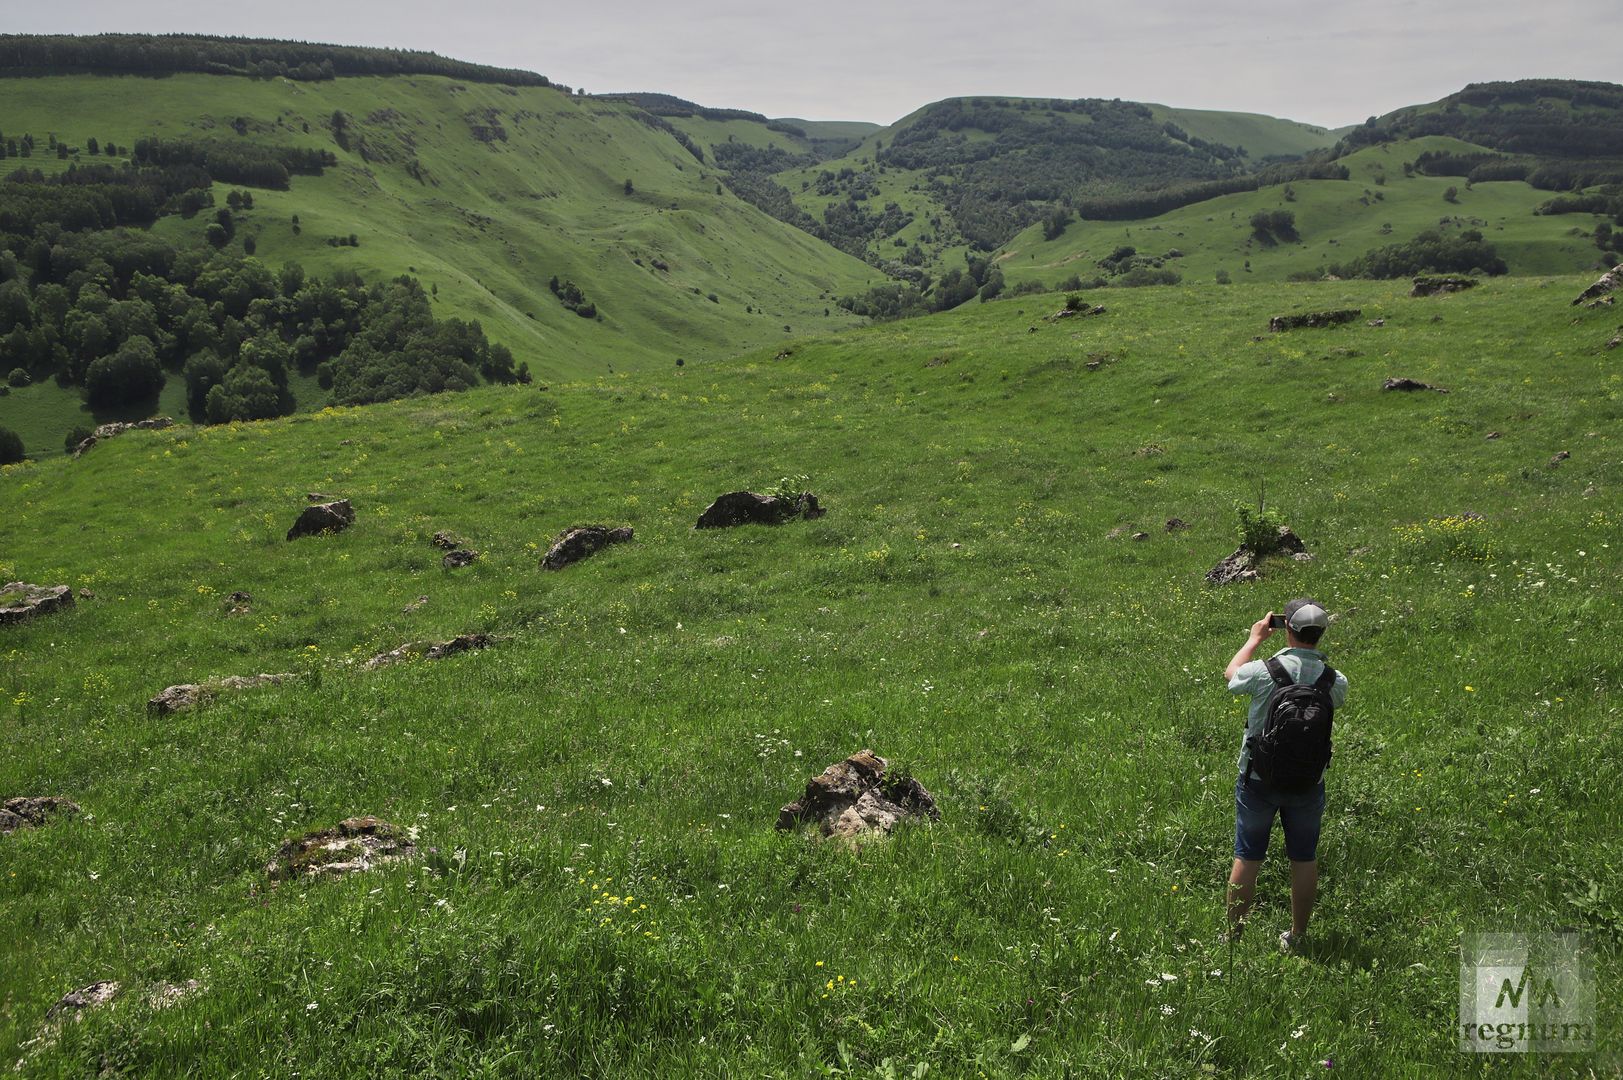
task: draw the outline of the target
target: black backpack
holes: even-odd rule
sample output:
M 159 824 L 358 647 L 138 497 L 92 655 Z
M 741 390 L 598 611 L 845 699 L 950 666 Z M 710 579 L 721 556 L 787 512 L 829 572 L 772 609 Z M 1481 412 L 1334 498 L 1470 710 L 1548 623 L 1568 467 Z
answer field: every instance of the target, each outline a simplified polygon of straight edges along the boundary
M 1332 757 L 1331 733 L 1334 709 L 1331 694 L 1338 673 L 1327 664 L 1316 681 L 1310 684 L 1295 682 L 1277 658 L 1271 656 L 1264 663 L 1275 684 L 1262 731 L 1249 740 L 1249 768 L 1277 791 L 1300 792 L 1314 788 Z

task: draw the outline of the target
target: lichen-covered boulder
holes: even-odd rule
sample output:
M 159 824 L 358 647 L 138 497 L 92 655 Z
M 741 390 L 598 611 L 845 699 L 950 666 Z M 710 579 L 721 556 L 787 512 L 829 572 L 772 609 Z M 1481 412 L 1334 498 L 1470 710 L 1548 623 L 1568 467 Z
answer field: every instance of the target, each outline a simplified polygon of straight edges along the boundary
M 6 834 L 25 828 L 43 827 L 56 817 L 71 817 L 80 813 L 80 807 L 69 799 L 59 796 L 17 797 L 0 802 L 0 834 Z
M 634 539 L 634 530 L 630 527 L 609 528 L 601 525 L 574 526 L 566 530 L 555 540 L 541 561 L 542 569 L 558 570 L 588 557 L 612 544 L 628 542 Z
M 1270 319 L 1269 328 L 1270 332 L 1279 332 L 1302 328 L 1321 328 L 1353 322 L 1361 317 L 1361 309 L 1345 309 L 1340 310 L 1277 316 Z
M 1623 263 L 1605 273 L 1572 301 L 1573 307 L 1587 303 L 1593 304 L 1623 286 Z
M 283 843 L 274 858 L 265 865 L 265 872 L 272 880 L 286 880 L 301 876 L 312 877 L 362 872 L 383 864 L 411 859 L 417 854 L 416 832 L 369 815 L 348 818 L 331 828 L 311 832 Z
M 826 512 L 819 504 L 817 497 L 809 492 L 802 492 L 791 499 L 745 491 L 735 491 L 720 496 L 702 513 L 694 527 L 701 529 L 731 527 L 746 524 L 778 525 L 798 516 L 809 520 L 823 516 Z
M 851 839 L 869 833 L 883 836 L 891 832 L 899 821 L 910 818 L 937 821 L 941 817 L 932 795 L 913 777 L 886 777 L 888 762 L 867 748 L 811 777 L 800 799 L 781 808 L 776 825 L 779 830 L 790 830 L 803 823 L 816 826 L 823 836 Z
M 75 602 L 70 585 L 39 586 L 17 581 L 6 584 L 0 591 L 0 626 L 20 623 L 38 616 L 72 608 Z
M 286 537 L 288 541 L 322 533 L 342 531 L 355 523 L 355 513 L 349 499 L 335 501 L 307 506 L 289 530 Z
M 298 677 L 295 673 L 262 674 L 252 676 L 235 676 L 212 680 L 197 684 L 181 684 L 169 687 L 148 701 L 148 711 L 155 715 L 168 715 L 208 703 L 223 692 L 241 691 L 267 685 L 275 685 Z
M 395 649 L 376 655 L 363 666 L 369 669 L 376 669 L 414 658 L 433 661 L 468 651 L 486 648 L 496 643 L 497 639 L 491 635 L 483 633 L 472 633 L 460 635 L 447 641 L 437 642 L 409 642 Z
M 1216 585 L 1224 585 L 1236 582 L 1258 580 L 1261 563 L 1268 557 L 1277 555 L 1288 556 L 1297 561 L 1309 561 L 1312 557 L 1302 540 L 1288 526 L 1280 526 L 1275 541 L 1264 550 L 1258 551 L 1243 543 L 1230 555 L 1214 566 L 1205 576 L 1206 582 Z

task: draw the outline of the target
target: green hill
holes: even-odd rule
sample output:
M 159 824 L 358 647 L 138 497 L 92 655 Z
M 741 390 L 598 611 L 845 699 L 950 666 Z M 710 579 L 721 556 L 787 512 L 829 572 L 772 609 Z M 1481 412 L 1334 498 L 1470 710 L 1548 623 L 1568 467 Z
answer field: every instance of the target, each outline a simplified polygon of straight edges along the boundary
M 1057 296 L 969 306 L 944 315 L 763 347 L 731 361 L 466 392 L 248 424 L 121 435 L 84 456 L 0 469 L 0 576 L 84 589 L 71 612 L 0 630 L 1 794 L 70 796 L 84 814 L 0 840 L 0 1058 L 35 1076 L 292 1074 L 328 1076 L 1159 1075 L 1479 1075 L 1488 1062 L 1456 1049 L 1462 935 L 1568 926 L 1589 935 L 1596 1051 L 1572 1056 L 1501 1055 L 1492 1071 L 1527 1077 L 1601 1070 L 1619 1051 L 1621 808 L 1609 792 L 1623 760 L 1617 697 L 1620 454 L 1614 311 L 1569 305 L 1589 277 L 1519 277 L 1431 301 L 1406 298 L 1406 283 L 1213 284 L 1112 294 L 1103 316 L 1045 323 Z M 1276 845 L 1245 940 L 1220 942 L 1240 723 L 1218 673 L 1260 614 L 1309 593 L 1337 617 L 1325 645 L 1353 688 L 1336 724 L 1319 905 L 1305 955 L 1278 955 L 1287 872 Z M 774 830 L 776 815 L 824 765 L 869 746 L 935 793 L 943 820 L 855 848 Z M 284 840 L 366 812 L 415 831 L 420 859 L 354 877 L 269 883 L 264 868 Z M 1235 546 L 1236 501 L 1254 506 L 1264 481 L 1269 514 L 1295 527 L 1315 559 L 1268 566 L 1262 582 L 1213 589 L 1201 575 Z M 799 473 L 829 511 L 819 520 L 712 533 L 691 526 L 713 495 Z M 146 699 L 171 684 L 260 672 L 300 676 L 168 717 L 148 714 Z M 561 528 L 589 521 L 634 525 L 636 538 L 557 574 L 536 565 Z M 313 490 L 354 500 L 354 528 L 289 544 L 281 535 Z M 366 671 L 374 653 L 475 631 L 500 640 L 468 655 Z M 115 1006 L 47 1026 L 52 1002 L 99 979 L 121 984 Z M 1338 329 L 1268 334 L 1270 315 L 1351 307 L 1362 316 Z M 447 529 L 483 554 L 470 568 L 446 571 L 429 537 Z M 1383 393 L 1389 376 L 1425 379 L 1451 393 Z
M 1233 279 L 1284 280 L 1294 275 L 1320 276 L 1376 248 L 1408 241 L 1428 229 L 1450 237 L 1479 231 L 1516 274 L 1573 273 L 1616 261 L 1595 246 L 1593 230 L 1609 218 L 1590 214 L 1542 215 L 1536 213 L 1552 196 L 1521 181 L 1466 183 L 1461 177 L 1425 176 L 1405 168 L 1425 153 L 1471 154 L 1482 149 L 1447 137 L 1435 136 L 1371 146 L 1340 159 L 1350 172 L 1347 180 L 1304 180 L 1206 200 L 1155 217 L 1123 222 L 1073 220 L 1061 236 L 1046 240 L 1041 225 L 1028 228 L 997 253 L 997 264 L 1011 288 L 1030 282 L 1048 288 L 1111 277 L 1100 261 L 1127 246 L 1190 281 L 1211 281 L 1220 271 Z M 1293 215 L 1299 240 L 1268 245 L 1257 240 L 1251 222 L 1255 213 L 1283 210 Z
M 126 144 L 148 135 L 182 137 L 227 134 L 240 116 L 251 140 L 331 150 L 340 163 L 321 177 L 297 177 L 289 191 L 260 193 L 245 225 L 266 262 L 299 261 L 314 273 L 353 268 L 369 276 L 411 272 L 438 291 L 439 311 L 482 321 L 488 332 L 548 376 L 669 363 L 678 355 L 700 360 L 784 336 L 783 325 L 824 326 L 822 296 L 874 276 L 870 270 L 716 190 L 716 177 L 666 134 L 641 122 L 633 108 L 570 96 L 551 88 L 465 83 L 434 76 L 354 77 L 315 83 L 185 74 L 164 78 L 73 76 L 0 80 L 0 111 L 6 132 L 54 133 L 78 148 L 91 136 Z M 578 282 L 606 316 L 601 324 L 582 320 L 555 302 L 544 287 L 553 274 Z M 348 118 L 348 150 L 335 141 L 330 118 L 341 110 Z M 178 238 L 202 225 L 167 218 L 159 231 Z M 359 248 L 332 248 L 326 240 L 355 232 Z M 650 268 L 656 257 L 671 266 L 667 273 Z

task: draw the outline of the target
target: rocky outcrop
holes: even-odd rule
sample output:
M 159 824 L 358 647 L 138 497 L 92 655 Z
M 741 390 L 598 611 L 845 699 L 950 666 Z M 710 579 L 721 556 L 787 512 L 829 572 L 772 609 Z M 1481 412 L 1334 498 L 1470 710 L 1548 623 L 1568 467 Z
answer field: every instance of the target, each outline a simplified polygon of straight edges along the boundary
M 38 586 L 18 581 L 6 584 L 0 591 L 0 626 L 20 623 L 38 616 L 68 609 L 74 606 L 74 599 L 71 588 L 67 585 L 51 586 Z
M 175 424 L 170 417 L 159 417 L 135 422 L 118 422 L 99 425 L 87 438 L 80 442 L 73 452 L 73 457 L 77 458 L 98 442 L 107 439 L 115 437 L 131 430 L 163 430 L 171 427 Z
M 1320 328 L 1353 322 L 1360 318 L 1362 313 L 1360 309 L 1346 309 L 1293 315 L 1276 316 L 1270 319 L 1269 328 L 1270 332 L 1279 332 L 1302 328 Z
M 312 832 L 284 842 L 273 859 L 266 864 L 265 872 L 272 880 L 286 880 L 298 877 L 334 876 L 366 871 L 380 865 L 410 859 L 417 854 L 416 833 L 369 815 L 348 818 L 331 828 Z
M 355 520 L 355 513 L 348 498 L 330 502 L 320 503 L 306 507 L 287 533 L 287 540 L 324 533 L 341 531 L 351 526 Z
M 791 500 L 774 495 L 763 495 L 747 491 L 736 491 L 719 496 L 701 515 L 694 526 L 700 529 L 729 527 L 747 524 L 761 524 L 776 525 L 797 517 L 809 520 L 823 516 L 826 512 L 819 504 L 816 496 L 808 492 L 801 493 Z
M 1309 561 L 1313 558 L 1300 538 L 1288 526 L 1279 526 L 1275 541 L 1264 550 L 1258 551 L 1243 543 L 1230 555 L 1214 566 L 1205 576 L 1206 582 L 1216 585 L 1224 585 L 1236 582 L 1258 580 L 1261 563 L 1269 557 L 1280 555 L 1288 556 L 1298 561 Z
M 119 993 L 120 985 L 116 980 L 102 980 L 64 995 L 46 1011 L 45 1020 L 47 1024 L 57 1023 L 70 1017 L 78 1020 L 85 1011 L 109 1004 Z
M 549 570 L 560 570 L 566 566 L 586 558 L 612 544 L 628 542 L 634 538 L 634 530 L 630 527 L 609 528 L 601 525 L 574 526 L 564 531 L 552 544 L 541 561 L 541 568 Z
M 294 673 L 262 674 L 244 677 L 236 676 L 213 680 L 197 684 L 181 684 L 169 687 L 148 701 L 148 711 L 155 715 L 168 715 L 209 703 L 221 693 L 245 690 L 268 685 L 274 685 L 298 678 Z
M 891 832 L 899 820 L 910 818 L 937 821 L 941 815 L 931 794 L 913 777 L 886 777 L 888 762 L 866 748 L 810 779 L 800 799 L 781 808 L 776 825 L 779 830 L 789 830 L 805 823 L 817 827 L 823 836 L 851 838 L 870 833 L 883 836 Z
M 49 823 L 53 818 L 77 816 L 80 812 L 80 807 L 69 799 L 59 796 L 17 797 L 0 802 L 0 834 L 7 834 L 21 829 L 41 827 Z
M 1393 377 L 1385 380 L 1382 386 L 1382 391 L 1431 391 L 1445 394 L 1450 392 L 1447 389 L 1406 377 Z
M 1414 278 L 1410 297 L 1415 298 L 1450 294 L 1464 291 L 1474 287 L 1478 284 L 1477 280 L 1469 277 L 1450 275 L 1422 275 Z
M 1106 313 L 1106 308 L 1101 305 L 1089 305 L 1084 303 L 1076 307 L 1068 305 L 1051 315 L 1046 317 L 1047 321 L 1054 322 L 1069 318 L 1091 317 Z
M 369 669 L 376 669 L 415 658 L 433 661 L 464 652 L 485 648 L 496 643 L 497 639 L 491 635 L 483 633 L 463 634 L 447 641 L 437 642 L 411 642 L 389 651 L 376 655 L 363 666 Z
M 1623 286 L 1623 264 L 1619 264 L 1604 274 L 1572 301 L 1572 305 L 1593 304 Z

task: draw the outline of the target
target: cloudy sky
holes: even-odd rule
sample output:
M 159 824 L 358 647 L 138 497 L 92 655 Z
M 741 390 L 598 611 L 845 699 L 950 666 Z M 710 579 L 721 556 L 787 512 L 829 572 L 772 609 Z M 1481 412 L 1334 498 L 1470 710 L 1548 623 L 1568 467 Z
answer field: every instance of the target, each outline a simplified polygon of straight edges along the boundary
M 1015 5 L 977 0 L 900 4 L 876 0 L 826 0 L 792 5 L 751 0 L 619 0 L 613 4 L 583 0 L 396 0 L 278 0 L 267 4 L 191 0 L 0 0 L 0 32 L 202 32 L 427 49 L 463 59 L 529 69 L 590 92 L 655 89 L 711 105 L 810 119 L 852 119 L 887 123 L 943 97 L 983 93 L 1051 97 L 1116 97 L 1188 107 L 1260 112 L 1336 128 L 1403 105 L 1438 99 L 1470 82 L 1538 76 L 1617 80 L 1617 40 L 1597 18 L 1608 6 L 1569 0 L 1477 0 L 1467 5 L 1409 0 L 1347 0 L 1334 4 L 1279 0 L 1116 0 L 1029 0 Z

